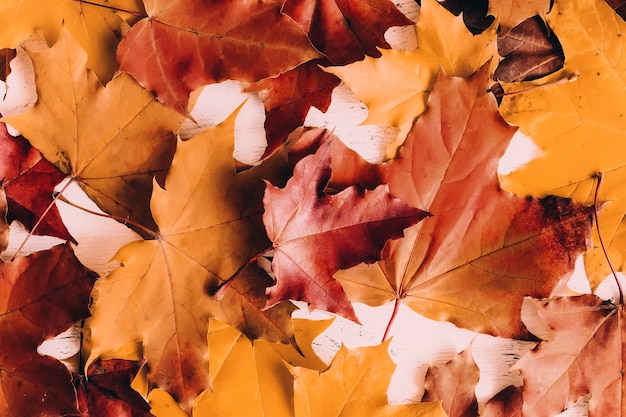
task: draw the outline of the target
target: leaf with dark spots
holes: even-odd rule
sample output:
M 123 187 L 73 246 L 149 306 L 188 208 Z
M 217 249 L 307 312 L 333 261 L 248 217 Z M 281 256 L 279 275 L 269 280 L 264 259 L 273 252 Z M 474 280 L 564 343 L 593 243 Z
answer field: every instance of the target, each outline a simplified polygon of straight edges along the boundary
M 7 222 L 17 220 L 36 235 L 47 235 L 56 237 L 76 243 L 63 223 L 57 207 L 53 201 L 54 188 L 67 176 L 42 157 L 40 152 L 31 146 L 22 136 L 14 137 L 8 134 L 5 123 L 0 123 L 0 180 L 5 191 L 8 205 Z M 33 231 L 33 227 L 39 222 L 37 226 Z
M 87 317 L 90 292 L 97 275 L 81 265 L 74 255 L 70 246 L 66 244 L 25 257 L 18 257 L 14 262 L 0 262 L 0 415 L 15 417 L 42 415 L 79 415 L 71 376 L 65 365 L 52 357 L 38 355 L 37 348 L 43 341 L 66 330 L 77 321 Z
M 347 188 L 334 195 L 325 194 L 324 190 L 331 175 L 332 160 L 336 155 L 330 141 L 325 141 L 315 153 L 300 160 L 295 168 L 293 176 L 282 189 L 268 183 L 265 191 L 263 219 L 268 236 L 273 242 L 274 253 L 272 268 L 276 276 L 276 285 L 268 289 L 269 297 L 268 306 L 287 299 L 306 301 L 314 308 L 324 309 L 357 321 L 351 304 L 340 284 L 331 277 L 339 269 L 345 269 L 362 262 L 370 263 L 380 259 L 380 251 L 387 240 L 400 237 L 406 227 L 413 225 L 427 216 L 426 212 L 410 206 L 389 194 L 387 186 L 382 185 L 372 190 L 364 190 L 355 186 Z
M 499 54 L 503 57 L 494 74 L 495 79 L 506 82 L 512 82 L 533 80 L 554 73 L 563 67 L 565 57 L 560 43 L 556 36 L 538 15 L 527 19 L 515 27 L 503 37 L 499 37 L 497 43 Z
M 411 20 L 406 17 L 388 0 L 321 0 L 317 1 L 297 0 L 286 0 L 281 8 L 282 12 L 298 23 L 316 48 L 323 53 L 333 65 L 345 65 L 362 59 L 366 56 L 381 57 L 380 51 L 376 48 L 390 48 L 384 37 L 385 30 L 393 26 L 404 26 L 414 24 Z

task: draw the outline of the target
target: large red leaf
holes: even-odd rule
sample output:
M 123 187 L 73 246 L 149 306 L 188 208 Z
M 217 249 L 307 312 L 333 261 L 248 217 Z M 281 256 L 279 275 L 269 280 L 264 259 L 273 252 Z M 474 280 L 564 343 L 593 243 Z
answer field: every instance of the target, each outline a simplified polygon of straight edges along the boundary
M 56 205 L 53 204 L 53 197 L 54 187 L 64 179 L 65 175 L 43 157 L 40 152 L 31 146 L 26 139 L 20 136 L 15 138 L 9 135 L 5 124 L 0 122 L 0 179 L 5 190 L 8 205 L 7 222 L 17 220 L 30 230 L 41 220 L 32 234 L 53 236 L 76 243 L 74 239 L 69 233 L 62 221 Z
M 340 314 L 350 319 L 357 320 L 351 305 L 341 285 L 331 277 L 339 269 L 345 269 L 362 262 L 374 262 L 380 258 L 380 251 L 387 240 L 402 236 L 403 229 L 420 221 L 428 214 L 423 211 L 412 207 L 389 194 L 387 186 L 383 184 L 372 191 L 353 186 L 333 195 L 325 194 L 324 189 L 331 175 L 330 168 L 334 157 L 332 141 L 325 141 L 315 154 L 303 158 L 295 167 L 293 176 L 282 189 L 267 183 L 264 199 L 265 212 L 263 219 L 269 238 L 273 241 L 274 254 L 272 266 L 278 283 L 268 289 L 269 295 L 268 306 L 285 299 L 308 301 L 312 307 Z
M 354 300 L 377 305 L 393 300 L 406 303 L 417 312 L 433 319 L 450 321 L 461 327 L 496 335 L 521 338 L 529 336 L 520 318 L 521 305 L 525 295 L 548 296 L 557 283 L 573 270 L 575 258 L 586 249 L 591 225 L 591 210 L 567 199 L 550 197 L 540 200 L 512 195 L 500 189 L 496 173 L 498 162 L 507 147 L 515 129 L 501 119 L 493 96 L 487 93 L 488 73 L 486 67 L 467 80 L 439 75 L 429 99 L 427 111 L 415 123 L 398 157 L 385 165 L 386 178 L 393 195 L 433 214 L 418 225 L 407 230 L 405 238 L 388 242 L 383 252 L 383 260 L 372 266 L 363 265 L 336 275 Z
M 82 266 L 74 255 L 70 246 L 66 244 L 8 262 L 0 262 L 0 353 L 0 415 L 13 417 L 36 416 L 79 415 L 71 376 L 66 367 L 57 360 L 37 353 L 37 347 L 45 340 L 67 329 L 75 322 L 89 316 L 88 306 L 91 289 L 97 274 Z
M 230 79 L 246 82 L 254 82 L 267 77 L 276 76 L 309 60 L 321 57 L 298 25 L 288 17 L 280 13 L 281 1 L 271 0 L 258 1 L 248 0 L 239 1 L 219 0 L 204 2 L 193 0 L 145 0 L 144 4 L 148 17 L 140 21 L 128 32 L 119 45 L 117 55 L 121 70 L 129 73 L 145 87 L 156 93 L 160 101 L 183 113 L 187 113 L 189 93 L 201 86 Z
M 150 411 L 150 406 L 142 396 L 129 385 L 142 366 L 142 362 L 129 360 L 115 359 L 106 360 L 98 359 L 89 366 L 86 376 L 75 377 L 75 383 L 77 387 L 77 395 L 82 417 L 148 417 L 153 415 Z
M 406 17 L 388 0 L 286 0 L 281 11 L 294 19 L 308 35 L 314 46 L 326 55 L 333 65 L 345 65 L 363 59 L 365 55 L 376 57 L 382 56 L 377 47 L 390 48 L 384 37 L 385 30 L 393 26 L 413 25 L 412 21 Z
M 545 300 L 534 300 L 539 316 L 553 331 L 554 336 L 551 340 L 542 342 L 532 351 L 523 357 L 517 365 L 521 369 L 524 382 L 522 416 L 545 417 L 556 415 L 565 408 L 570 408 L 580 398 L 590 393 L 589 417 L 617 416 L 626 414 L 626 387 L 623 372 L 626 355 L 626 331 L 624 305 L 617 306 L 602 300 L 595 295 L 588 294 L 575 297 L 563 297 Z

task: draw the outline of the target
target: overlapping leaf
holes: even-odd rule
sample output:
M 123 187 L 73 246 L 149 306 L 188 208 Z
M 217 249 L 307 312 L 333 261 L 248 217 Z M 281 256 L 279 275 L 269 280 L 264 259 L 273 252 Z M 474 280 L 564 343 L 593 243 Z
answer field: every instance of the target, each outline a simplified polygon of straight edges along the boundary
M 418 313 L 437 320 L 445 320 L 475 331 L 510 337 L 528 337 L 520 318 L 520 308 L 525 295 L 540 294 L 548 296 L 556 284 L 573 269 L 575 258 L 585 250 L 591 226 L 591 213 L 589 209 L 569 200 L 551 197 L 540 200 L 514 196 L 500 189 L 495 172 L 499 159 L 504 152 L 515 129 L 504 122 L 497 112 L 495 100 L 487 91 L 488 77 L 487 66 L 483 70 L 466 80 L 440 75 L 429 98 L 427 112 L 416 122 L 398 158 L 386 164 L 385 169 L 391 193 L 416 206 L 427 210 L 433 215 L 407 231 L 405 238 L 389 242 L 383 250 L 383 260 L 371 266 L 363 265 L 335 274 L 353 300 L 377 305 L 393 300 L 406 303 Z M 447 105 L 451 100 L 456 106 Z
M 332 361 L 328 369 L 322 373 L 304 368 L 296 368 L 292 371 L 295 377 L 295 417 L 345 417 L 367 415 L 385 416 L 446 417 L 440 402 L 431 402 L 403 405 L 389 405 L 387 398 L 386 391 L 395 366 L 388 354 L 389 341 L 380 345 L 349 350 L 343 345 Z
M 120 15 L 116 13 L 116 9 L 128 10 L 141 13 L 142 7 L 140 0 L 107 0 L 86 3 L 79 1 L 51 0 L 6 0 L 0 6 L 0 47 L 13 48 L 17 46 L 26 38 L 37 30 L 43 31 L 46 41 L 53 45 L 59 38 L 63 27 L 70 31 L 82 48 L 88 52 L 87 66 L 95 72 L 100 80 L 104 82 L 110 80 L 117 67 L 115 59 L 115 52 L 117 45 L 121 38 L 123 28 L 127 25 Z
M 589 417 L 620 415 L 626 413 L 623 369 L 625 349 L 624 307 L 612 305 L 591 294 L 574 297 L 561 297 L 549 300 L 533 300 L 538 308 L 539 315 L 554 332 L 554 339 L 540 343 L 536 348 L 521 359 L 517 366 L 521 368 L 524 380 L 522 416 L 552 416 L 566 408 L 570 407 L 580 398 L 590 393 Z
M 609 256 L 616 268 L 622 270 L 626 264 L 626 225 L 622 220 L 626 211 L 626 171 L 624 167 L 624 134 L 626 127 L 623 84 L 626 72 L 626 58 L 622 51 L 625 45 L 626 23 L 602 0 L 575 1 L 561 0 L 555 2 L 553 9 L 545 18 L 561 42 L 566 59 L 563 71 L 530 84 L 546 86 L 521 92 L 504 98 L 500 110 L 506 120 L 518 126 L 523 133 L 531 137 L 542 151 L 542 156 L 502 179 L 504 188 L 518 194 L 539 196 L 553 194 L 570 197 L 589 205 L 593 204 L 597 182 L 595 176 L 598 172 L 605 173 L 598 196 L 598 203 L 611 202 L 603 206 L 599 218 L 601 231 L 608 246 Z M 586 255 L 587 272 L 594 288 L 611 272 L 596 237 L 596 247 Z M 526 90 L 529 85 L 513 83 L 504 86 L 507 92 Z
M 86 54 L 71 37 L 67 30 L 63 30 L 59 40 L 52 48 L 41 47 L 41 38 L 32 37 L 25 45 L 34 65 L 39 97 L 36 106 L 24 113 L 4 119 L 15 127 L 51 162 L 67 175 L 79 183 L 89 196 L 106 212 L 150 228 L 155 227 L 148 208 L 153 176 L 164 173 L 168 169 L 175 146 L 173 133 L 183 121 L 183 117 L 155 101 L 153 96 L 138 85 L 127 75 L 121 74 L 103 88 L 92 72 L 85 68 Z
M 30 230 L 40 221 L 33 233 L 37 235 L 48 235 L 75 242 L 63 223 L 56 205 L 53 205 L 53 197 L 54 188 L 65 178 L 64 174 L 42 157 L 41 153 L 34 148 L 22 137 L 13 137 L 8 134 L 5 123 L 0 123 L 0 179 L 8 200 L 8 207 L 7 222 L 17 220 Z
M 220 307 L 227 318 L 234 316 L 233 323 L 252 327 L 243 330 L 249 334 L 258 333 L 288 343 L 293 337 L 289 322 L 279 318 L 289 315 L 293 307 L 287 302 L 265 311 L 258 305 L 259 289 L 268 280 L 264 272 L 247 263 L 270 246 L 261 222 L 263 182 L 259 179 L 265 165 L 237 174 L 233 157 L 234 114 L 223 123 L 185 141 L 180 141 L 163 189 L 156 186 L 151 201 L 151 209 L 160 231 L 157 240 L 132 242 L 121 249 L 114 258 L 123 264 L 98 283 L 93 310 L 92 335 L 93 345 L 92 358 L 104 355 L 130 342 L 141 341 L 150 370 L 148 376 L 151 386 L 169 391 L 188 412 L 196 395 L 210 386 L 206 339 L 208 318 L 216 308 L 208 298 L 219 285 L 234 277 L 221 291 L 225 293 Z M 236 282 L 243 275 L 254 284 Z M 254 289 L 251 296 L 246 284 Z
M 402 143 L 416 118 L 425 110 L 426 101 L 441 67 L 448 76 L 468 77 L 492 57 L 496 56 L 496 25 L 474 37 L 463 24 L 462 18 L 453 16 L 434 0 L 427 0 L 423 2 L 417 26 L 418 47 L 414 51 L 381 50 L 382 57 L 377 59 L 366 58 L 362 61 L 342 67 L 333 67 L 326 69 L 339 77 L 353 90 L 357 98 L 367 105 L 369 112 L 364 124 L 376 124 L 401 127 L 401 131 L 396 142 L 390 145 L 387 151 L 388 158 L 395 156 L 398 145 Z
M 287 299 L 307 301 L 312 307 L 338 313 L 357 322 L 351 303 L 340 286 L 331 276 L 338 270 L 348 268 L 363 262 L 373 262 L 380 259 L 380 251 L 387 240 L 400 237 L 404 229 L 422 220 L 428 214 L 392 196 L 384 184 L 372 190 L 366 190 L 353 186 L 333 195 L 325 194 L 324 190 L 330 178 L 333 155 L 331 141 L 321 144 L 316 153 L 300 160 L 296 166 L 293 175 L 284 188 L 278 188 L 268 183 L 264 199 L 265 210 L 263 217 L 268 236 L 272 240 L 274 251 L 272 266 L 277 281 L 276 285 L 268 289 L 269 296 L 268 305 Z
M 0 262 L 0 351 L 4 353 L 0 359 L 0 413 L 4 416 L 63 415 L 79 414 L 71 376 L 65 365 L 52 357 L 38 355 L 37 346 L 46 339 L 56 335 L 88 315 L 89 296 L 96 274 L 82 266 L 75 257 L 69 245 L 63 245 L 41 252 L 37 252 L 27 257 L 18 257 L 14 262 Z
M 148 17 L 137 23 L 120 43 L 117 53 L 120 69 L 131 74 L 144 86 L 155 93 L 160 101 L 184 114 L 188 112 L 189 93 L 204 85 L 231 79 L 247 82 L 253 82 L 272 76 L 276 76 L 309 60 L 321 57 L 295 22 L 280 12 L 282 1 L 271 0 L 259 1 L 248 0 L 235 2 L 222 0 L 204 4 L 193 0 L 150 0 L 144 2 Z

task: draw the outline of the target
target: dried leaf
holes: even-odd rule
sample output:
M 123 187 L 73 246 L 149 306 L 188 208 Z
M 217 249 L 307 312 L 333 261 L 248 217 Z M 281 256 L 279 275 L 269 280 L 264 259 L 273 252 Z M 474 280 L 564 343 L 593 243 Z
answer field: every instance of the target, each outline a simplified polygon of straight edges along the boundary
M 0 262 L 0 349 L 3 353 L 0 358 L 0 415 L 7 416 L 63 415 L 79 414 L 71 375 L 65 366 L 56 359 L 38 354 L 37 349 L 39 344 L 65 330 L 77 321 L 87 317 L 90 291 L 97 275 L 80 264 L 69 245 L 61 245 L 45 251 L 35 253 L 27 257 L 19 257 L 14 262 Z
M 51 162 L 67 175 L 79 183 L 85 191 L 105 212 L 151 228 L 155 227 L 149 209 L 153 175 L 165 173 L 169 166 L 175 145 L 173 133 L 182 123 L 183 117 L 154 101 L 153 96 L 145 91 L 128 76 L 123 74 L 116 77 L 104 88 L 90 71 L 85 69 L 86 54 L 64 29 L 56 45 L 39 52 L 30 48 L 32 42 L 25 47 L 33 60 L 38 88 L 39 99 L 35 107 L 24 113 L 2 119 L 15 127 Z
M 417 312 L 432 319 L 449 321 L 459 326 L 472 330 L 505 337 L 526 338 L 528 334 L 521 321 L 520 310 L 524 296 L 531 294 L 549 295 L 558 282 L 572 272 L 577 256 L 585 250 L 591 227 L 591 210 L 569 200 L 550 197 L 540 200 L 514 196 L 499 189 L 496 173 L 498 161 L 504 152 L 515 129 L 504 122 L 497 112 L 495 100 L 487 91 L 488 73 L 485 68 L 467 80 L 440 75 L 430 96 L 427 111 L 415 124 L 398 158 L 386 164 L 386 175 L 391 193 L 415 206 L 428 210 L 433 215 L 406 231 L 404 238 L 386 243 L 381 261 L 371 266 L 363 265 L 335 274 L 352 300 L 377 305 L 394 300 L 406 303 Z M 449 101 L 464 104 L 460 106 L 448 106 Z
M 160 101 L 184 114 L 188 112 L 189 93 L 202 86 L 230 79 L 246 82 L 253 82 L 282 73 L 312 59 L 320 58 L 320 54 L 311 46 L 308 39 L 295 22 L 280 12 L 282 1 L 272 0 L 256 1 L 248 0 L 235 2 L 223 0 L 203 4 L 193 0 L 150 0 L 144 2 L 148 17 L 135 24 L 119 45 L 117 55 L 121 70 L 129 73 L 149 90 L 154 91 Z

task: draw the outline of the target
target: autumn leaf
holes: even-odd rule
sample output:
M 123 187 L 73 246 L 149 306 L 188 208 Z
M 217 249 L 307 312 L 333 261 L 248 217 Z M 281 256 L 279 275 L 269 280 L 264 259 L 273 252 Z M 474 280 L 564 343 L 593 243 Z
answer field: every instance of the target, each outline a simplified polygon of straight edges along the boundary
M 520 310 L 524 295 L 548 296 L 557 283 L 573 270 L 575 258 L 585 250 L 591 224 L 591 210 L 569 200 L 550 197 L 540 200 L 515 196 L 500 189 L 496 175 L 498 161 L 507 147 L 515 129 L 504 122 L 497 112 L 495 100 L 487 91 L 488 77 L 487 66 L 480 71 L 467 80 L 440 75 L 429 98 L 427 111 L 415 124 L 397 159 L 386 163 L 385 170 L 391 193 L 413 205 L 429 211 L 433 215 L 406 231 L 404 238 L 386 243 L 381 261 L 371 266 L 363 265 L 334 274 L 353 300 L 376 306 L 391 301 L 406 303 L 415 311 L 429 318 L 448 321 L 467 329 L 505 337 L 526 338 L 528 334 L 521 321 Z M 449 101 L 464 105 L 449 106 Z
M 551 4 L 551 0 L 530 0 L 522 2 L 518 2 L 513 0 L 497 0 L 493 1 L 489 1 L 488 13 L 496 17 L 500 26 L 500 36 L 508 36 L 510 30 L 534 15 L 544 15 L 550 10 Z
M 259 290 L 269 279 L 251 260 L 270 246 L 261 221 L 263 184 L 259 178 L 274 168 L 263 165 L 238 174 L 233 159 L 233 134 L 235 113 L 224 122 L 186 141 L 179 141 L 164 188 L 155 187 L 150 207 L 161 232 L 155 240 L 131 242 L 120 249 L 114 258 L 123 264 L 107 277 L 99 281 L 95 290 L 95 302 L 92 308 L 92 360 L 128 343 L 141 341 L 149 369 L 148 376 L 151 388 L 157 387 L 170 392 L 186 411 L 190 411 L 194 398 L 210 385 L 207 357 L 207 318 L 217 311 L 209 296 L 221 285 L 224 293 L 221 307 L 226 317 L 234 317 L 235 324 L 255 326 L 244 330 L 249 334 L 257 331 L 267 337 L 279 335 L 282 342 L 289 343 L 293 336 L 290 329 L 266 329 L 291 324 L 280 317 L 291 312 L 290 303 L 283 303 L 270 310 L 259 308 Z M 252 283 L 236 281 L 245 277 Z
M 363 61 L 340 67 L 330 67 L 326 69 L 342 79 L 355 94 L 368 108 L 368 117 L 362 124 L 370 124 L 401 127 L 398 139 L 387 148 L 387 157 L 394 158 L 398 147 L 404 140 L 415 119 L 425 111 L 428 94 L 432 88 L 440 68 L 449 76 L 467 77 L 496 55 L 496 25 L 492 26 L 481 34 L 474 36 L 466 28 L 461 17 L 455 17 L 433 0 L 423 0 L 417 27 L 418 48 L 412 51 L 381 50 L 382 57 L 375 59 L 366 57 Z
M 515 27 L 505 35 L 498 38 L 498 53 L 503 57 L 495 71 L 494 78 L 499 81 L 512 82 L 533 80 L 553 73 L 562 68 L 565 59 L 561 45 L 555 35 L 542 19 L 538 15 L 527 19 Z
M 569 408 L 581 397 L 591 392 L 591 399 L 589 403 L 589 417 L 620 415 L 625 413 L 622 367 L 624 360 L 624 315 L 623 306 L 617 306 L 603 301 L 595 295 L 588 294 L 574 297 L 562 297 L 544 300 L 533 300 L 538 309 L 539 315 L 554 332 L 554 338 L 540 343 L 535 349 L 523 357 L 516 366 L 520 368 L 524 379 L 523 398 L 523 416 L 553 416 L 565 408 Z
M 478 383 L 480 371 L 474 361 L 470 346 L 445 364 L 431 364 L 426 374 L 424 387 L 425 391 L 422 401 L 442 401 L 442 406 L 448 417 L 475 417 L 478 413 L 478 404 L 475 393 L 475 388 Z
M 263 79 L 247 87 L 245 91 L 256 92 L 264 103 L 266 118 L 264 125 L 268 143 L 263 157 L 268 155 L 284 142 L 292 131 L 303 124 L 309 110 L 313 106 L 325 113 L 330 104 L 331 94 L 333 90 L 340 82 L 339 78 L 320 69 L 320 60 L 313 60 L 305 63 L 276 77 Z
M 348 349 L 343 345 L 333 359 L 327 370 L 321 373 L 317 371 L 298 367 L 293 369 L 295 398 L 295 417 L 330 417 L 371 415 L 384 416 L 447 417 L 439 402 L 431 402 L 402 405 L 389 405 L 387 398 L 386 391 L 395 367 L 388 354 L 389 341 L 377 346 L 357 348 L 352 350 Z
M 624 47 L 623 35 L 626 31 L 626 23 L 602 1 L 589 0 L 578 2 L 562 0 L 555 2 L 553 9 L 545 18 L 561 42 L 566 59 L 563 70 L 531 83 L 502 84 L 506 91 L 519 93 L 504 97 L 499 110 L 507 121 L 520 127 L 521 132 L 530 137 L 542 151 L 541 156 L 502 179 L 502 187 L 516 194 L 541 196 L 551 194 L 572 198 L 587 205 L 594 205 L 597 172 L 604 173 L 597 199 L 602 208 L 599 218 L 600 228 L 607 244 L 608 255 L 617 270 L 623 270 L 626 264 L 626 225 L 622 220 L 626 212 L 624 155 L 625 108 L 623 104 L 623 84 L 626 61 L 620 52 Z M 593 289 L 611 272 L 595 232 L 594 236 L 595 248 L 586 254 L 586 268 Z
M 280 357 L 269 345 L 251 341 L 234 328 L 211 318 L 208 336 L 210 350 L 211 378 L 213 382 L 213 391 L 206 391 L 198 398 L 193 414 L 206 417 L 219 416 L 293 416 L 293 378 Z
M 82 266 L 74 255 L 69 245 L 62 245 L 24 257 L 18 257 L 14 262 L 1 262 L 0 267 L 0 318 L 0 349 L 3 353 L 0 362 L 1 385 L 0 402 L 0 413 L 4 416 L 63 415 L 79 414 L 71 376 L 65 365 L 53 358 L 39 355 L 36 350 L 39 344 L 65 330 L 77 321 L 87 317 L 90 291 L 97 275 Z
M 340 314 L 354 321 L 358 321 L 349 300 L 338 283 L 331 277 L 337 270 L 348 268 L 362 262 L 373 262 L 380 259 L 380 251 L 387 240 L 402 236 L 403 229 L 422 220 L 428 213 L 410 206 L 389 194 L 387 187 L 382 185 L 373 190 L 365 190 L 354 186 L 332 195 L 322 192 L 331 175 L 330 169 L 333 157 L 331 142 L 324 142 L 315 154 L 305 157 L 296 164 L 293 175 L 284 188 L 279 188 L 268 183 L 263 201 L 266 209 L 263 215 L 263 220 L 274 250 L 272 269 L 276 276 L 276 285 L 268 289 L 268 307 L 282 300 L 300 300 L 310 303 L 310 307 Z
M 5 123 L 0 123 L 0 176 L 7 199 L 8 207 L 7 222 L 17 220 L 36 235 L 46 235 L 53 236 L 76 243 L 64 225 L 57 207 L 53 201 L 54 187 L 60 183 L 66 176 L 44 158 L 40 152 L 33 148 L 24 137 L 13 137 L 8 134 Z M 39 222 L 37 226 L 33 231 L 33 227 Z
M 130 73 L 142 85 L 157 95 L 160 101 L 182 113 L 187 115 L 189 94 L 201 86 L 230 79 L 246 82 L 254 82 L 269 77 L 276 76 L 307 61 L 321 57 L 295 22 L 280 12 L 282 2 L 273 0 L 232 2 L 225 0 L 208 3 L 199 3 L 193 0 L 168 1 L 150 0 L 144 2 L 148 17 L 135 24 L 122 40 L 117 51 L 120 70 Z
M 154 97 L 144 90 L 127 75 L 122 74 L 113 79 L 106 87 L 102 86 L 91 71 L 85 69 L 86 54 L 64 29 L 58 42 L 51 48 L 42 47 L 40 38 L 30 38 L 25 47 L 32 59 L 38 84 L 38 103 L 23 114 L 2 118 L 15 127 L 51 162 L 80 185 L 85 191 L 105 212 L 148 228 L 155 228 L 149 209 L 149 202 L 153 176 L 167 172 L 175 146 L 174 132 L 182 123 L 183 117 L 154 101 Z
M 382 56 L 377 48 L 391 48 L 384 37 L 386 30 L 393 26 L 404 26 L 414 24 L 411 20 L 406 17 L 388 0 L 322 0 L 313 2 L 298 0 L 285 0 L 281 11 L 298 23 L 309 38 L 314 46 L 325 55 L 333 65 L 345 65 L 362 59 L 366 56 L 377 57 Z
M 150 406 L 142 396 L 130 386 L 132 380 L 143 365 L 139 361 L 123 360 L 119 359 L 103 360 L 99 359 L 90 365 L 85 376 L 75 377 L 76 392 L 81 416 L 90 417 L 143 417 L 154 416 L 150 412 Z
M 99 79 L 104 82 L 110 80 L 117 69 L 117 64 L 115 60 L 115 50 L 121 38 L 123 27 L 128 26 L 115 9 L 121 9 L 141 12 L 142 8 L 140 0 L 109 0 L 90 2 L 59 0 L 6 0 L 0 6 L 0 28 L 0 47 L 9 48 L 15 48 L 26 38 L 37 30 L 41 30 L 49 44 L 54 44 L 61 36 L 63 28 L 69 31 L 84 50 L 88 51 L 87 67 L 94 71 Z

